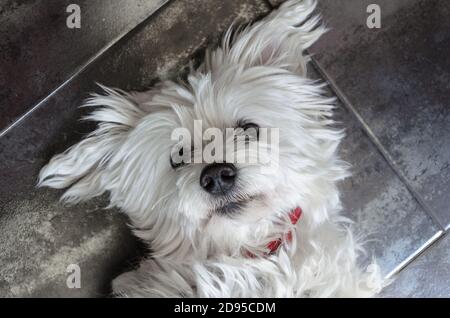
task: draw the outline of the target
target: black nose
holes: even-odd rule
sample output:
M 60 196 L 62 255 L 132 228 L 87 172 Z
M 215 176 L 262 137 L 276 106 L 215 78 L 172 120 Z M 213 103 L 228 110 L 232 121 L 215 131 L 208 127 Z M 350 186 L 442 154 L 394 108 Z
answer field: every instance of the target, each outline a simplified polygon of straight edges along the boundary
M 230 191 L 233 187 L 235 183 L 236 172 L 236 168 L 233 164 L 221 163 L 214 163 L 216 164 L 211 164 L 205 167 L 202 172 L 200 178 L 200 185 L 208 192 L 215 195 L 223 195 Z

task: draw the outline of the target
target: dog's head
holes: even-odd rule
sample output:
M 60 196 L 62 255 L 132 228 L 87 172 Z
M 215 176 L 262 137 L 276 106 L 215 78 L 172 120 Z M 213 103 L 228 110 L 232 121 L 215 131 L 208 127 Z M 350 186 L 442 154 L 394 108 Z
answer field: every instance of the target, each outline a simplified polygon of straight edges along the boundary
M 344 169 L 335 154 L 342 133 L 329 128 L 333 100 L 323 97 L 320 86 L 305 77 L 307 59 L 302 52 L 317 39 L 323 31 L 314 17 L 297 28 L 295 22 L 304 21 L 313 9 L 304 7 L 302 11 L 285 19 L 275 16 L 237 33 L 228 32 L 221 48 L 207 54 L 204 64 L 197 70 L 191 72 L 185 84 L 166 82 L 148 93 L 130 94 L 105 88 L 105 94 L 93 96 L 86 105 L 99 107 L 87 118 L 100 122 L 98 128 L 88 137 L 65 152 L 53 158 L 40 174 L 40 185 L 61 188 L 69 187 L 63 198 L 70 202 L 78 202 L 109 192 L 112 206 L 118 206 L 130 216 L 136 235 L 151 242 L 154 253 L 161 255 L 182 255 L 195 249 L 203 253 L 240 253 L 242 248 L 251 249 L 285 231 L 289 224 L 286 220 L 290 210 L 298 206 L 308 213 L 309 222 L 318 222 L 327 216 L 324 202 L 337 201 L 334 182 L 344 176 Z

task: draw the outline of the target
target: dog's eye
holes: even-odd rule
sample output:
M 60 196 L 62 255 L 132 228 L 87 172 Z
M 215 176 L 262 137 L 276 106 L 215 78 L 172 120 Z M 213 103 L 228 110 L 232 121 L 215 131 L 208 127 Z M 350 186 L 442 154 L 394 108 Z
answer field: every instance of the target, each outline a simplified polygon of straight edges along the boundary
M 260 128 L 257 124 L 251 123 L 245 123 L 240 125 L 241 126 L 239 127 L 243 129 L 246 135 L 253 137 L 259 138 L 259 128 Z
M 173 169 L 176 169 L 185 165 L 186 165 L 186 162 L 184 160 L 184 151 L 182 146 L 178 151 L 178 156 L 171 155 L 170 158 L 170 163 Z

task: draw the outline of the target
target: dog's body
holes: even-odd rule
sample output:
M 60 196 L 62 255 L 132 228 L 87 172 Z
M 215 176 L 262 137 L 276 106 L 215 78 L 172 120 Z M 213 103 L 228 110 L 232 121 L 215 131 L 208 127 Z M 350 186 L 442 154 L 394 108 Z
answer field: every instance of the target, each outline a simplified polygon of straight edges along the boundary
M 207 54 L 205 63 L 190 75 L 186 86 L 167 81 L 149 92 L 128 94 L 105 88 L 105 96 L 96 95 L 86 104 L 100 107 L 88 117 L 100 123 L 98 129 L 87 138 L 55 158 L 41 171 L 40 185 L 56 188 L 70 187 L 62 199 L 74 203 L 109 192 L 112 206 L 118 206 L 130 217 L 135 234 L 150 245 L 154 253 L 136 270 L 122 275 L 113 282 L 113 292 L 120 296 L 231 297 L 291 297 L 370 296 L 379 290 L 381 281 L 376 266 L 371 273 L 364 272 L 356 265 L 360 247 L 353 237 L 348 221 L 339 215 L 341 208 L 336 183 L 347 176 L 346 164 L 340 161 L 336 152 L 343 133 L 330 128 L 333 100 L 323 97 L 321 87 L 306 78 L 307 58 L 302 53 L 325 32 L 317 17 L 310 17 L 315 5 L 313 0 L 290 0 L 264 20 L 232 36 L 228 31 L 221 48 Z M 215 127 L 222 129 L 239 126 L 241 122 L 257 123 L 258 127 L 280 128 L 279 167 L 276 174 L 261 171 L 256 164 L 234 164 L 231 189 L 218 195 L 200 181 L 209 165 L 203 164 L 171 165 L 172 131 L 183 126 L 193 131 L 193 120 L 202 120 L 204 128 Z M 288 220 L 294 210 L 303 212 L 298 223 Z M 267 248 L 273 241 L 279 241 L 275 247 Z

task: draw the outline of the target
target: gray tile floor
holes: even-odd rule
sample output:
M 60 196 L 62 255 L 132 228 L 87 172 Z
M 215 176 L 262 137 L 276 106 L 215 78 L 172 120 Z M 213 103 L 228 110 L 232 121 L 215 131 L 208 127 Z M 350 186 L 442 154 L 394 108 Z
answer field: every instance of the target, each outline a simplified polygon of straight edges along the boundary
M 351 153 L 347 160 L 354 164 L 357 172 L 349 182 L 362 181 L 363 185 L 356 183 L 349 187 L 348 206 L 352 212 L 361 203 L 361 221 L 366 230 L 372 231 L 380 243 L 373 249 L 386 273 L 396 274 L 401 269 L 397 279 L 381 296 L 431 296 L 449 297 L 449 253 L 445 249 L 447 238 L 435 246 L 433 242 L 444 235 L 450 224 L 449 196 L 450 190 L 450 92 L 449 88 L 450 66 L 448 58 L 450 54 L 450 24 L 448 18 L 450 2 L 442 0 L 427 0 L 377 1 L 382 11 L 382 28 L 370 30 L 366 25 L 366 7 L 374 1 L 344 0 L 322 0 L 318 7 L 331 31 L 311 49 L 316 66 L 360 126 L 384 163 L 377 165 L 372 158 L 366 158 L 368 151 L 360 149 Z M 359 144 L 359 139 L 352 130 L 349 137 L 353 145 L 344 146 L 344 153 Z M 371 193 L 370 189 L 376 193 L 378 201 L 363 200 Z M 373 172 L 363 180 L 357 175 L 360 170 Z M 385 181 L 387 173 L 390 182 Z
M 324 19 L 332 29 L 314 48 L 317 63 L 324 73 L 346 97 L 351 106 L 371 132 L 380 149 L 393 165 L 425 210 L 437 220 L 442 227 L 447 228 L 450 223 L 450 214 L 448 210 L 450 183 L 449 159 L 450 155 L 450 108 L 448 104 L 450 97 L 449 83 L 450 77 L 450 21 L 448 17 L 450 13 L 450 2 L 441 0 L 377 1 L 382 7 L 389 2 L 392 13 L 381 20 L 384 26 L 376 32 L 357 23 L 345 22 L 352 20 L 345 15 L 355 16 L 353 11 L 345 11 L 339 18 L 338 25 L 334 25 L 336 11 L 332 9 L 339 5 L 349 7 L 353 1 L 322 1 Z M 349 39 L 342 41 L 342 37 Z
M 96 90 L 95 81 L 125 89 L 139 90 L 151 86 L 157 79 L 179 77 L 190 58 L 198 59 L 205 46 L 216 43 L 222 33 L 234 20 L 249 21 L 268 13 L 281 0 L 211 0 L 127 1 L 123 0 L 79 1 L 82 9 L 87 12 L 81 29 L 68 31 L 65 27 L 65 1 L 31 1 L 21 4 L 6 0 L 0 7 L 0 35 L 0 59 L 0 131 L 13 127 L 0 137 L 0 296 L 65 296 L 74 297 L 107 295 L 110 278 L 135 263 L 144 249 L 130 234 L 125 225 L 126 220 L 116 211 L 102 211 L 105 201 L 101 198 L 80 206 L 66 207 L 57 202 L 60 192 L 35 189 L 36 176 L 40 168 L 51 156 L 77 141 L 93 128 L 76 120 L 82 113 L 77 107 L 89 92 Z M 354 219 L 359 230 L 369 235 L 368 253 L 376 255 L 385 275 L 394 277 L 395 281 L 382 292 L 381 297 L 449 297 L 450 259 L 449 239 L 444 230 L 449 227 L 450 154 L 449 61 L 450 41 L 449 2 L 444 0 L 378 0 L 382 10 L 382 29 L 370 31 L 365 24 L 369 0 L 319 0 L 324 20 L 332 30 L 310 50 L 314 54 L 311 75 L 330 83 L 330 94 L 337 94 L 340 100 L 336 118 L 348 133 L 340 153 L 353 167 L 353 176 L 341 185 L 346 214 Z M 82 276 L 82 290 L 66 289 L 66 264 L 77 263 L 90 270 Z M 12 127 L 12 123 L 37 105 L 34 110 Z M 23 34 L 32 29 L 34 33 L 28 37 Z
M 367 234 L 367 248 L 372 253 L 367 255 L 367 261 L 371 260 L 372 254 L 376 256 L 378 262 L 382 268 L 384 275 L 389 276 L 393 275 L 411 255 L 417 253 L 430 239 L 435 237 L 440 233 L 440 229 L 425 212 L 405 185 L 399 178 L 375 145 L 368 136 L 363 126 L 343 104 L 339 103 L 336 111 L 335 118 L 339 123 L 338 127 L 346 129 L 346 135 L 341 148 L 341 157 L 352 165 L 352 177 L 345 180 L 341 186 L 341 190 L 345 215 L 356 221 L 356 228 L 359 233 Z M 314 70 L 311 75 L 319 77 Z
M 69 29 L 66 24 L 67 15 L 66 8 L 74 1 L 64 0 L 49 0 L 45 1 L 1 1 L 0 6 L 0 70 L 0 133 L 17 120 L 21 116 L 72 76 L 78 73 L 90 62 L 124 35 L 129 32 L 164 4 L 167 0 L 100 0 L 92 1 L 82 0 L 76 1 L 83 13 L 81 22 L 82 32 L 77 29 Z M 127 14 L 118 14 L 126 10 Z

